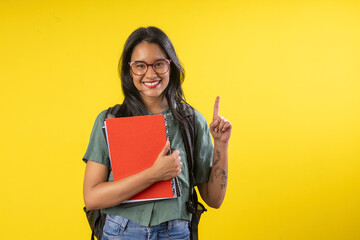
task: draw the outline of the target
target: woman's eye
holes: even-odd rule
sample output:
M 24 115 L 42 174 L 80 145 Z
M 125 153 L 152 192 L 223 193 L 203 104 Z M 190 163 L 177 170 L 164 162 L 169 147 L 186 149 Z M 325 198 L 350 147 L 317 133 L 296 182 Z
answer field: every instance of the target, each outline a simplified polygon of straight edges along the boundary
M 162 62 L 156 62 L 155 65 L 155 67 L 160 67 L 164 65 L 164 63 Z
M 145 68 L 146 67 L 145 64 L 141 63 L 139 63 L 134 66 L 137 68 Z

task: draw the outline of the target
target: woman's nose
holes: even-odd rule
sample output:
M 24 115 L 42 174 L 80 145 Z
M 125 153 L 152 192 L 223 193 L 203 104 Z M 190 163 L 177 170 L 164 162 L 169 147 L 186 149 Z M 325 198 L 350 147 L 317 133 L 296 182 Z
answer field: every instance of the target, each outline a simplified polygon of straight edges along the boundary
M 149 78 L 154 78 L 152 77 L 157 76 L 157 74 L 152 67 L 153 66 L 148 66 L 148 68 L 145 74 L 146 77 Z

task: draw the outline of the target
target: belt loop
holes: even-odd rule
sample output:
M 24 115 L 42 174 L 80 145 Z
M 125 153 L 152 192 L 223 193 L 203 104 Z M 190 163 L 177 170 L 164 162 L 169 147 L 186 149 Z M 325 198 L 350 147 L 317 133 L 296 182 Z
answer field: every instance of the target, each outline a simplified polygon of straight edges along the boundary
M 127 225 L 129 220 L 127 218 L 121 217 L 120 217 L 119 225 L 120 225 L 122 229 L 126 229 L 125 228 Z

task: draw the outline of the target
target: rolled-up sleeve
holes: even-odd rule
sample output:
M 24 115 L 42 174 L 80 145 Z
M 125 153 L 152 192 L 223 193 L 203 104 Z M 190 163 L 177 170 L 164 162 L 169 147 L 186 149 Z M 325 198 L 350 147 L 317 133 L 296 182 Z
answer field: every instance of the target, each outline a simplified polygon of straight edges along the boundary
M 203 115 L 196 110 L 195 109 L 196 124 L 196 128 L 197 134 L 196 134 L 194 154 L 195 168 L 196 172 L 195 173 L 196 184 L 208 182 L 210 174 L 212 163 L 214 147 L 212 141 L 208 125 Z
M 106 166 L 110 167 L 110 162 L 109 157 L 106 140 L 104 136 L 103 129 L 106 110 L 105 110 L 99 114 L 96 119 L 92 130 L 89 143 L 85 154 L 83 158 L 84 163 L 85 162 L 86 164 L 88 160 L 106 165 Z

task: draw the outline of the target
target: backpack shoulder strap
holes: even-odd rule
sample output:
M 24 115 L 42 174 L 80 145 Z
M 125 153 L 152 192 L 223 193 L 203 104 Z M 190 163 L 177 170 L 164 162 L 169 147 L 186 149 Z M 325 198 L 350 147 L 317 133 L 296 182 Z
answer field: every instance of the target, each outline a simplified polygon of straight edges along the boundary
M 196 193 L 194 187 L 196 184 L 195 174 L 196 168 L 194 161 L 194 157 L 193 153 L 195 148 L 196 134 L 196 127 L 195 110 L 189 105 L 185 103 L 178 103 L 178 110 L 180 114 L 183 118 L 183 124 L 181 124 L 180 129 L 184 142 L 187 158 L 189 174 L 189 178 L 190 182 L 189 181 L 190 188 L 189 195 L 189 199 L 187 203 L 187 208 L 190 213 L 195 213 L 196 211 L 197 202 L 195 202 Z
M 112 107 L 108 108 L 107 112 L 106 113 L 106 118 L 115 118 L 117 116 L 118 110 L 119 112 L 121 105 L 119 104 L 117 104 Z
M 186 151 L 188 165 L 189 175 L 189 198 L 186 203 L 187 211 L 192 214 L 191 224 L 189 224 L 190 234 L 190 240 L 198 240 L 198 226 L 200 219 L 202 213 L 208 210 L 198 201 L 197 194 L 194 187 L 196 184 L 195 174 L 196 168 L 194 158 L 194 151 L 196 143 L 197 132 L 196 125 L 196 121 L 195 110 L 189 105 L 185 103 L 180 103 L 177 108 L 180 114 L 183 118 L 183 122 L 180 126 L 181 133 L 183 138 Z
M 95 236 L 97 239 L 101 239 L 103 234 L 103 229 L 105 222 L 106 218 L 106 214 L 101 212 L 101 210 L 87 210 L 84 206 L 84 210 L 90 226 L 92 234 L 91 235 L 91 240 L 95 240 Z M 120 104 L 116 104 L 115 106 L 108 108 L 105 118 L 114 118 L 116 117 L 121 105 Z M 106 134 L 104 133 L 105 138 L 106 138 Z

